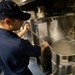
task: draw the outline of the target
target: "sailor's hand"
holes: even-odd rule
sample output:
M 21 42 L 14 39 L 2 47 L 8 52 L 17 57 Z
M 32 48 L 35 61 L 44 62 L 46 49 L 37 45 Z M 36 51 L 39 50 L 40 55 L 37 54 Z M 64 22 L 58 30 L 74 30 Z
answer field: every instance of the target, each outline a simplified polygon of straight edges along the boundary
M 30 27 L 30 25 L 29 24 L 25 24 L 24 28 L 25 32 L 29 31 Z
M 49 46 L 49 43 L 47 42 L 43 42 L 41 45 L 41 52 L 47 47 Z

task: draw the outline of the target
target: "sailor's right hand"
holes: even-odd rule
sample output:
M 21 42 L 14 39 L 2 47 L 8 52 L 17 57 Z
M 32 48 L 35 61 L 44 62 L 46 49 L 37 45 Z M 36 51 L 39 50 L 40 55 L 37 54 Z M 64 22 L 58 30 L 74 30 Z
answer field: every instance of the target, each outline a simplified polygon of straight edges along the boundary
M 44 41 L 41 45 L 41 52 L 44 51 L 45 48 L 49 46 L 49 43 L 45 41 L 45 43 Z

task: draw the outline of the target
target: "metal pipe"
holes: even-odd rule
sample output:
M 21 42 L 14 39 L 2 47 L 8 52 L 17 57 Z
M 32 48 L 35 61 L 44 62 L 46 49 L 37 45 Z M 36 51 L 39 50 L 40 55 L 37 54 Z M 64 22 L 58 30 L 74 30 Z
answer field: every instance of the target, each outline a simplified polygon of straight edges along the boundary
M 35 31 L 34 33 L 31 29 L 29 29 L 31 32 L 43 42 L 45 41 L 42 39 L 37 35 L 36 35 Z
M 30 28 L 29 31 L 30 31 L 38 38 L 43 42 L 46 42 L 42 39 L 37 35 L 35 34 L 37 33 L 33 32 Z M 53 48 L 49 45 L 50 50 L 54 53 L 56 53 Z

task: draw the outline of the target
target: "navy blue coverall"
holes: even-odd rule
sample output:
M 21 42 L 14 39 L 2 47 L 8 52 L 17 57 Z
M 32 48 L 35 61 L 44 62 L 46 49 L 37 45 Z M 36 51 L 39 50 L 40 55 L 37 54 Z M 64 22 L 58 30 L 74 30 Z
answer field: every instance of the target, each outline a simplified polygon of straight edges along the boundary
M 35 46 L 31 45 L 31 43 L 29 41 L 22 39 L 21 38 L 17 36 L 18 35 L 8 30 L 5 30 L 0 28 L 0 68 L 4 71 L 4 75 L 32 75 L 31 71 L 28 69 L 29 59 L 29 57 L 39 57 L 41 54 L 41 50 L 40 46 Z

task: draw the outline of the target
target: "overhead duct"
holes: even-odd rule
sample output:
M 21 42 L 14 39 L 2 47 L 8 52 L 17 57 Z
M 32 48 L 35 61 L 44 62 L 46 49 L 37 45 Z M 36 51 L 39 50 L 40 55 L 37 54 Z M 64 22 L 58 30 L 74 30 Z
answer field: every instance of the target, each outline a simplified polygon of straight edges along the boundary
M 38 12 L 38 8 L 36 7 L 40 6 L 38 7 L 43 6 L 44 6 L 46 14 L 45 12 L 45 16 L 58 16 L 63 15 L 67 13 L 75 13 L 75 0 L 52 0 L 46 1 L 48 0 L 12 0 L 14 1 L 20 6 L 22 10 L 29 11 L 33 11 Z

